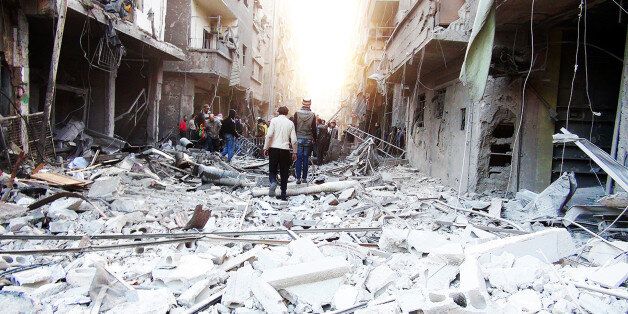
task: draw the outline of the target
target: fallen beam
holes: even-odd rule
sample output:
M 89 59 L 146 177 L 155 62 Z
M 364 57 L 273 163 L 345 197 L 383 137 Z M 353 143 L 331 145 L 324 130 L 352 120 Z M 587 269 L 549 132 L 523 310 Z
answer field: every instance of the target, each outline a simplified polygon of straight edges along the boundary
M 210 236 L 235 236 L 258 235 L 275 235 L 286 234 L 286 229 L 274 229 L 272 230 L 229 231 L 201 232 L 169 233 L 124 234 L 105 234 L 89 236 L 90 235 L 30 235 L 0 234 L 0 241 L 5 240 L 47 240 L 51 241 L 66 240 L 81 240 L 88 237 L 91 240 L 122 239 L 136 239 L 159 238 L 174 238 L 187 237 Z M 290 230 L 298 234 L 337 233 L 352 233 L 381 232 L 381 227 L 357 227 L 355 228 L 322 228 L 300 229 Z
M 294 188 L 290 187 L 286 192 L 287 196 L 303 195 L 312 194 L 316 194 L 324 192 L 327 193 L 333 193 L 342 191 L 349 188 L 354 188 L 360 185 L 358 181 L 351 180 L 349 181 L 345 181 L 329 182 L 318 185 L 312 185 Z M 252 193 L 253 197 L 260 197 L 268 194 L 269 190 L 268 188 L 261 188 L 257 189 L 253 189 Z
M 260 278 L 276 289 L 281 289 L 293 286 L 326 280 L 340 277 L 350 271 L 350 265 L 343 257 L 327 257 L 313 262 L 308 262 L 280 267 L 264 271 Z

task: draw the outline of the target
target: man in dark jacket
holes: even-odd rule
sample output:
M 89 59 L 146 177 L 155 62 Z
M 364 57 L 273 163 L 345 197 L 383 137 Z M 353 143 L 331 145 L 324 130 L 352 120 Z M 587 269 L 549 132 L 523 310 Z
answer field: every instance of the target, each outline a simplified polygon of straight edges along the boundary
M 234 109 L 230 109 L 229 112 L 228 117 L 222 121 L 222 125 L 220 131 L 220 135 L 224 138 L 225 142 L 225 146 L 222 152 L 222 155 L 227 157 L 227 161 L 230 162 L 235 154 L 236 139 L 240 136 L 236 130 L 236 123 L 235 119 L 236 115 L 236 111 Z
M 293 121 L 295 125 L 297 140 L 297 157 L 295 167 L 295 176 L 297 180 L 296 184 L 300 184 L 303 182 L 307 182 L 307 178 L 309 163 L 309 158 L 314 144 L 316 140 L 316 115 L 311 110 L 311 100 L 305 98 L 302 103 L 302 108 L 295 113 L 293 117 Z

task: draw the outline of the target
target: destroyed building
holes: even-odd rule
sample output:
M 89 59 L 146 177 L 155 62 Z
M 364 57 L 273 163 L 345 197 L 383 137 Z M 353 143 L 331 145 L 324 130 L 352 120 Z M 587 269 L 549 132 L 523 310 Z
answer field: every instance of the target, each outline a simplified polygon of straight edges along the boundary
M 579 7 L 572 1 L 536 1 L 532 12 L 532 1 L 507 1 L 503 3 L 488 1 L 384 1 L 372 0 L 365 18 L 369 25 L 368 38 L 362 51 L 364 63 L 362 68 L 360 88 L 355 90 L 354 112 L 363 124 L 363 131 L 374 132 L 376 122 L 387 132 L 392 127 L 404 128 L 407 133 L 407 157 L 411 164 L 463 191 L 507 190 L 516 191 L 524 189 L 540 192 L 563 172 L 575 172 L 580 186 L 610 186 L 610 179 L 573 145 L 552 144 L 552 136 L 564 127 L 597 145 L 625 165 L 626 114 L 621 112 L 626 108 L 625 78 L 626 25 L 624 11 L 611 1 L 596 3 L 585 2 Z
M 166 62 L 164 68 L 165 74 L 161 112 L 160 127 L 163 136 L 175 129 L 179 120 L 185 115 L 190 116 L 199 112 L 204 104 L 209 104 L 212 112 L 225 114 L 232 108 L 253 127 L 256 118 L 273 116 L 275 106 L 271 104 L 271 97 L 277 98 L 276 94 L 280 95 L 276 102 L 282 104 L 281 93 L 274 92 L 288 90 L 281 85 L 291 81 L 291 76 L 287 77 L 276 75 L 284 71 L 281 60 L 291 57 L 285 56 L 284 47 L 285 37 L 281 21 L 276 22 L 273 18 L 282 19 L 273 11 L 281 9 L 281 4 L 269 3 L 265 7 L 260 0 L 199 0 L 195 1 L 169 0 L 166 15 L 166 40 L 174 44 L 186 52 L 185 62 Z
M 330 144 L 329 162 L 312 166 L 306 182 L 288 181 L 287 200 L 270 197 L 269 160 L 260 154 L 260 138 L 243 137 L 231 163 L 181 136 L 176 129 L 181 118 L 198 112 L 205 103 L 217 114 L 235 108 L 243 119 L 271 118 L 278 106 L 298 108 L 305 89 L 297 74 L 294 40 L 299 34 L 291 30 L 289 0 L 0 0 L 0 270 L 0 306 L 2 313 L 426 313 L 628 313 L 628 177 L 626 141 L 628 55 L 627 6 L 616 1 L 508 0 L 355 0 L 357 45 L 336 114 L 345 134 Z

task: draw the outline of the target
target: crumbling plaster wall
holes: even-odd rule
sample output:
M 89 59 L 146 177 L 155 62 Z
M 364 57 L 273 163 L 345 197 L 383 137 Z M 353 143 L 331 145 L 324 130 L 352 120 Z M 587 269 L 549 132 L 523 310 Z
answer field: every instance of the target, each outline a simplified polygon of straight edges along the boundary
M 183 115 L 194 112 L 194 83 L 192 78 L 184 74 L 165 72 L 162 88 L 162 96 L 159 111 L 159 138 L 164 138 L 170 134 L 175 136 L 179 133 L 176 128 L 179 120 Z
M 442 87 L 425 91 L 426 100 L 424 116 L 424 126 L 420 128 L 413 124 L 416 110 L 416 100 L 412 102 L 409 112 L 409 125 L 407 146 L 410 163 L 428 175 L 438 177 L 446 184 L 456 188 L 461 186 L 463 191 L 505 190 L 508 185 L 508 178 L 511 177 L 511 189 L 516 186 L 517 172 L 516 158 L 501 166 L 491 166 L 491 157 L 492 145 L 508 145 L 506 154 L 518 155 L 518 145 L 513 145 L 520 109 L 520 93 L 521 79 L 497 78 L 489 77 L 485 96 L 477 103 L 472 103 L 467 96 L 466 88 L 458 81 Z M 442 118 L 437 118 L 436 114 L 437 110 L 434 97 L 435 91 L 445 87 L 445 97 Z M 496 138 L 495 131 L 505 125 L 512 126 L 512 137 Z M 465 130 L 461 130 L 464 107 L 465 111 Z M 522 151 L 534 149 L 522 142 Z M 531 126 L 525 124 L 522 129 Z M 513 168 L 510 176 L 510 164 Z

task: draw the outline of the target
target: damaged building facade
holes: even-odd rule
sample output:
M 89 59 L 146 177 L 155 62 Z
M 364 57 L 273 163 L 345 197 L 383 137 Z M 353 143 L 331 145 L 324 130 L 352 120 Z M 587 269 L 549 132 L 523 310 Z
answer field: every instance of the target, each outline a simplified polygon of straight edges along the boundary
M 170 0 L 147 1 L 32 1 L 3 1 L 0 49 L 2 94 L 0 106 L 7 147 L 14 145 L 40 159 L 74 148 L 60 143 L 75 141 L 87 146 L 93 141 L 100 141 L 114 150 L 123 145 L 143 145 L 177 137 L 176 126 L 184 115 L 190 116 L 198 112 L 203 104 L 211 104 L 213 112 L 226 114 L 232 107 L 252 127 L 257 116 L 270 117 L 275 111 L 270 102 L 273 95 L 280 102 L 287 98 L 285 90 L 296 90 L 289 95 L 295 102 L 297 90 L 293 79 L 294 73 L 284 69 L 293 65 L 293 58 L 285 47 L 290 41 L 289 35 L 276 30 L 272 17 L 286 13 L 280 0 L 277 4 L 270 2 L 265 9 L 260 1 L 248 0 L 219 1 L 215 0 L 182 1 Z M 277 80 L 273 74 L 282 72 Z M 276 69 L 276 61 L 283 65 Z M 53 136 L 58 141 L 54 148 Z
M 560 132 L 563 127 L 597 145 L 622 164 L 626 165 L 626 95 L 625 88 L 626 14 L 614 2 L 535 1 L 508 1 L 503 3 L 487 1 L 372 0 L 365 18 L 369 35 L 361 51 L 362 65 L 358 74 L 360 82 L 353 91 L 352 113 L 361 123 L 362 130 L 373 133 L 379 127 L 384 137 L 394 127 L 406 130 L 406 156 L 412 165 L 462 191 L 516 191 L 522 189 L 541 191 L 564 172 L 575 172 L 580 187 L 604 186 L 608 191 L 612 184 L 604 172 L 574 145 L 552 144 L 552 135 Z
M 166 40 L 185 51 L 185 62 L 165 62 L 165 70 L 160 123 L 161 136 L 166 137 L 175 130 L 179 120 L 185 115 L 190 116 L 199 112 L 204 104 L 209 104 L 212 112 L 227 114 L 229 109 L 235 109 L 243 120 L 252 127 L 256 118 L 272 116 L 274 112 L 271 99 L 275 94 L 275 86 L 283 84 L 285 77 L 280 80 L 273 75 L 281 65 L 275 65 L 275 55 L 282 51 L 282 45 L 277 46 L 276 37 L 281 36 L 281 31 L 276 31 L 273 18 L 279 5 L 269 2 L 266 6 L 260 0 L 169 0 L 166 16 Z M 277 101 L 281 102 L 281 96 Z
M 79 134 L 85 129 L 90 138 L 115 138 L 131 144 L 154 143 L 157 139 L 157 132 L 164 60 L 182 60 L 185 56 L 180 49 L 163 41 L 165 1 L 144 1 L 127 10 L 123 6 L 107 5 L 97 1 L 3 1 L 3 83 L 4 99 L 3 104 L 4 127 L 13 130 L 14 122 L 25 124 L 20 129 L 22 142 L 12 142 L 28 151 L 30 142 L 30 151 L 49 156 L 53 152 L 50 131 L 42 121 L 49 121 L 53 132 L 62 137 Z M 67 147 L 57 146 L 56 151 L 64 151 Z

